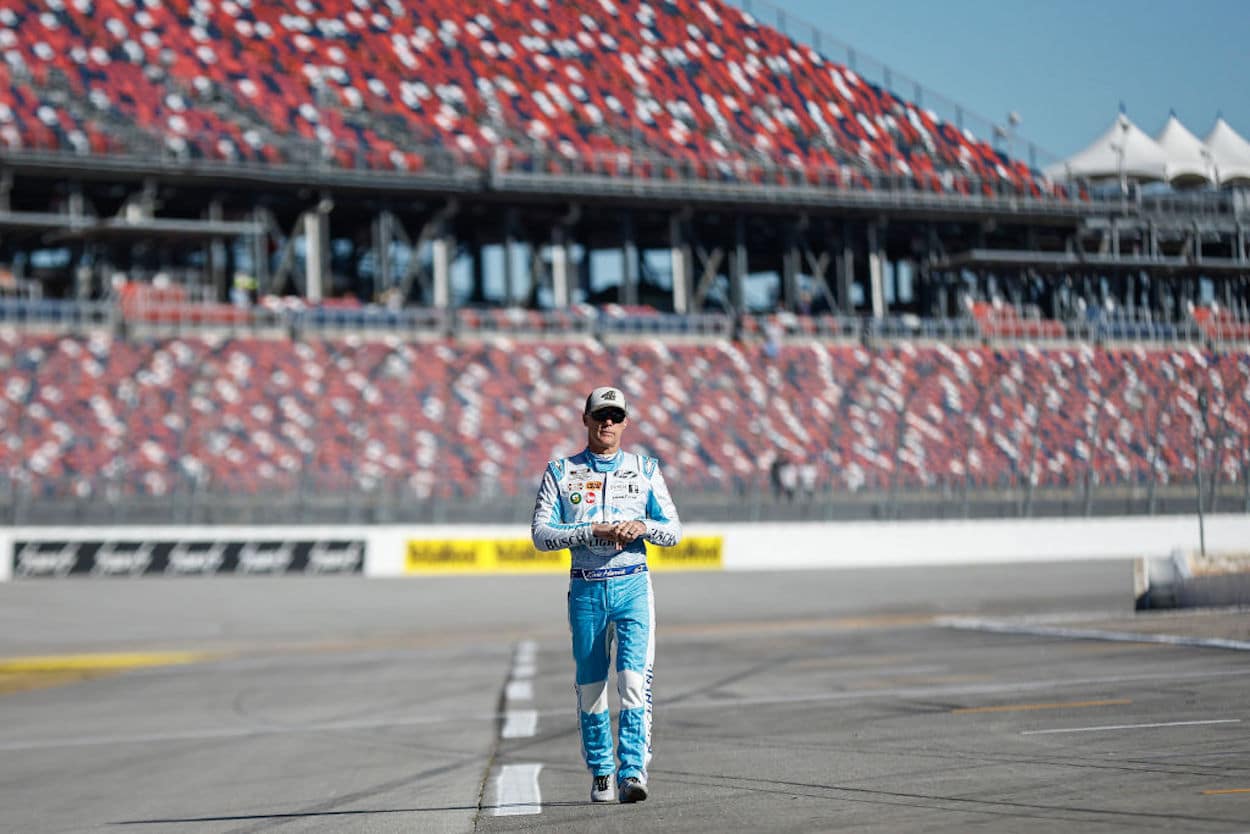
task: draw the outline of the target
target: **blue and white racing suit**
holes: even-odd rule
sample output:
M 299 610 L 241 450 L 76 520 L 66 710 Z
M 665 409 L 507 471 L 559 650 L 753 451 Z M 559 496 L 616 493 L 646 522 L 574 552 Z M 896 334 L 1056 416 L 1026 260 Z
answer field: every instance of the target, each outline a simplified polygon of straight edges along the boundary
M 651 756 L 652 697 L 654 650 L 654 603 L 644 541 L 660 546 L 676 546 L 682 534 L 680 521 L 656 459 L 622 451 L 606 458 L 586 450 L 574 456 L 549 462 L 540 485 L 532 522 L 532 539 L 538 550 L 572 549 L 572 573 L 567 601 L 576 677 L 582 751 L 588 768 L 596 776 L 613 773 L 611 726 L 606 688 L 613 638 L 616 642 L 617 685 L 621 701 L 617 750 L 619 759 L 618 782 L 632 776 L 646 782 L 646 769 Z M 592 524 L 644 520 L 647 533 L 618 551 L 615 542 L 592 537 Z

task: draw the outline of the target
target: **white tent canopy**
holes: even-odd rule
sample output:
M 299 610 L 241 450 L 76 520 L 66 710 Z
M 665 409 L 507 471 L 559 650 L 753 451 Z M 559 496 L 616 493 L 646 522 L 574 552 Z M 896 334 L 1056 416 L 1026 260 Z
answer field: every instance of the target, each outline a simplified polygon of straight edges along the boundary
M 1167 175 L 1167 153 L 1152 138 L 1139 128 L 1124 114 L 1120 114 L 1108 130 L 1085 149 L 1065 160 L 1048 167 L 1044 173 L 1055 179 L 1081 178 L 1100 179 L 1126 178 L 1141 181 L 1163 181 Z
M 1236 132 L 1223 118 L 1219 118 L 1204 141 L 1215 167 L 1215 177 L 1220 185 L 1238 184 L 1243 185 L 1250 185 L 1250 143 Z
M 1155 140 L 1166 154 L 1166 180 L 1176 188 L 1197 187 L 1214 182 L 1212 158 L 1212 154 L 1203 143 L 1186 128 L 1173 113 Z

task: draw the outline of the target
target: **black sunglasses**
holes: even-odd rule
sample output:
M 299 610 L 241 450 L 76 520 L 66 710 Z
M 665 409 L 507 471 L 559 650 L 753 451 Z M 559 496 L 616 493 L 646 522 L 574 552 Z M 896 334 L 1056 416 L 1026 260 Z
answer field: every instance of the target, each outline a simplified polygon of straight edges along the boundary
M 619 408 L 611 407 L 597 410 L 590 414 L 591 419 L 600 423 L 610 419 L 614 424 L 620 424 L 626 417 L 626 412 Z

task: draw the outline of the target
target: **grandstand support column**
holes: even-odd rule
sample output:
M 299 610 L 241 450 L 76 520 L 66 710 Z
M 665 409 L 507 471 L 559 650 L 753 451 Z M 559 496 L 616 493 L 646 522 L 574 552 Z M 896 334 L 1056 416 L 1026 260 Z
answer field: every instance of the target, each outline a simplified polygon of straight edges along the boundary
M 551 271 L 544 257 L 544 243 L 532 239 L 527 239 L 526 244 L 528 251 L 527 265 L 529 278 L 529 284 L 525 297 L 518 300 L 519 306 L 530 308 L 538 306 L 539 290 L 545 287 L 551 287 L 553 283 Z
M 312 210 L 306 212 L 304 216 L 305 250 L 305 298 L 312 302 L 319 302 L 323 299 L 325 285 L 329 270 L 329 215 L 333 208 L 333 201 L 327 197 L 323 197 Z
M 730 283 L 729 290 L 731 311 L 736 314 L 744 312 L 745 283 L 749 268 L 746 238 L 746 221 L 744 216 L 740 214 L 735 218 L 734 246 L 729 265 L 729 277 Z
M 456 246 L 455 238 L 450 232 L 447 222 L 443 220 L 432 242 L 433 291 L 432 295 L 433 307 L 441 309 L 449 308 L 451 301 L 451 262 Z
M 622 245 L 622 276 L 618 299 L 622 305 L 637 305 L 639 301 L 638 285 L 640 278 L 640 260 L 632 213 L 628 210 L 622 213 L 620 230 Z
M 386 292 L 390 290 L 395 279 L 391 254 L 391 244 L 394 238 L 397 225 L 394 214 L 387 210 L 381 210 L 373 220 L 371 232 L 375 265 L 375 286 L 379 291 Z
M 518 225 L 518 211 L 515 207 L 506 210 L 504 221 L 503 252 L 504 306 L 512 306 L 516 295 L 517 279 L 513 256 L 513 251 L 517 242 L 516 229 Z
M 692 212 L 688 207 L 671 215 L 669 221 L 670 252 L 672 281 L 672 301 L 674 313 L 685 314 L 690 311 L 691 291 L 691 281 L 693 274 L 693 255 L 687 233 L 687 225 Z
M 929 296 L 927 305 L 924 309 L 923 315 L 939 318 L 948 317 L 951 294 L 951 279 L 949 270 L 939 268 L 931 264 L 928 268 L 928 279 L 927 283 Z
M 936 275 L 933 266 L 935 261 L 944 257 L 946 253 L 939 233 L 933 225 L 929 224 L 926 230 L 926 240 L 922 271 L 926 279 L 921 281 L 921 287 L 929 287 L 929 302 L 922 306 L 922 315 L 941 317 L 950 316 L 950 292 L 951 280 L 949 272 L 944 269 L 940 275 Z
M 567 308 L 570 302 L 568 237 L 566 229 L 562 224 L 556 224 L 552 230 L 552 238 L 551 271 L 553 306 L 557 309 Z
M 1247 253 L 1246 248 L 1247 239 L 1246 226 L 1242 224 L 1238 224 L 1236 230 L 1236 236 L 1235 240 L 1236 250 L 1234 254 L 1234 261 L 1239 264 L 1243 264 L 1247 262 Z
M 569 307 L 572 299 L 570 280 L 570 240 L 573 228 L 581 218 L 581 208 L 579 204 L 573 202 L 564 216 L 558 218 L 552 229 L 551 279 L 552 285 L 553 305 L 557 310 Z
M 12 171 L 6 169 L 0 172 L 0 212 L 8 213 L 11 209 L 11 194 L 13 187 L 14 180 Z
M 784 248 L 782 253 L 781 274 L 782 306 L 785 311 L 794 312 L 798 307 L 798 274 L 801 263 L 799 244 L 800 235 L 807 225 L 807 218 L 805 215 L 786 225 Z
M 855 270 L 855 250 L 851 234 L 851 228 L 849 224 L 845 224 L 843 228 L 841 247 L 841 254 L 838 258 L 835 266 L 837 287 L 837 305 L 831 311 L 844 315 L 854 315 L 853 289 Z
M 583 298 L 588 298 L 591 296 L 592 278 L 591 272 L 592 268 L 592 252 L 590 248 L 590 243 L 585 243 L 582 253 L 576 264 L 577 286 L 580 291 Z
M 228 255 L 224 240 L 219 237 L 212 237 L 205 247 L 206 269 L 216 302 L 226 301 L 229 297 Z M 215 223 L 223 221 L 223 211 L 220 199 L 214 198 L 210 203 L 208 209 L 209 220 Z M 147 196 L 149 189 L 145 186 L 145 199 L 150 200 Z
M 270 268 L 268 246 L 268 233 L 271 217 L 268 212 L 259 208 L 252 210 L 252 220 L 257 231 L 250 238 L 252 267 L 256 284 L 258 297 L 269 294 L 270 290 Z
M 477 225 L 474 225 L 470 234 L 469 247 L 471 262 L 472 286 L 469 300 L 474 303 L 479 303 L 484 300 L 485 286 L 485 268 L 482 237 L 481 232 Z
M 83 263 L 84 244 L 80 241 L 70 245 L 71 254 L 70 262 L 74 267 L 72 271 L 75 297 L 80 300 L 87 300 L 91 298 L 93 281 L 89 270 L 79 268 Z M 75 182 L 71 184 L 68 196 L 68 208 L 71 224 L 77 226 L 88 223 L 88 202 L 83 192 L 81 182 Z
M 867 230 L 869 272 L 872 316 L 876 319 L 880 319 L 884 317 L 886 310 L 884 291 L 884 254 L 882 242 L 884 235 L 884 220 L 876 223 L 869 223 Z

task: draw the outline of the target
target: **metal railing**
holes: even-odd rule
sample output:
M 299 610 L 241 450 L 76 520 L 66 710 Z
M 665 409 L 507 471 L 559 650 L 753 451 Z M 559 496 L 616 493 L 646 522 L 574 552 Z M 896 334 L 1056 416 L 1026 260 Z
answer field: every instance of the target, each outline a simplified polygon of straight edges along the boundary
M 599 152 L 569 155 L 542 147 L 498 147 L 491 157 L 490 180 L 498 187 L 513 187 L 528 181 L 536 183 L 586 179 L 660 189 L 677 184 L 696 184 L 725 190 L 742 189 L 760 196 L 767 191 L 782 191 L 788 198 L 800 193 L 849 192 L 922 195 L 964 202 L 989 199 L 1012 199 L 1060 205 L 1089 201 L 1079 182 L 1048 191 L 1031 181 L 1020 185 L 1003 178 L 985 179 L 951 168 L 932 175 L 925 183 L 914 176 L 885 173 L 857 163 L 833 167 L 742 159 L 720 160 L 678 159 L 646 150 Z M 1108 205 L 1120 206 L 1122 198 L 1118 195 L 1104 199 Z
M 1203 323 L 1190 319 L 1172 322 L 1118 316 L 1045 322 L 1028 318 L 998 322 L 990 330 L 973 318 L 925 318 L 913 315 L 890 315 L 880 318 L 839 315 L 799 315 L 791 313 L 749 313 L 645 314 L 612 312 L 611 308 L 578 307 L 565 310 L 530 310 L 518 308 L 449 308 L 364 306 L 356 307 L 309 306 L 295 299 L 290 305 L 237 307 L 226 304 L 185 303 L 123 306 L 111 301 L 0 298 L 0 325 L 16 329 L 84 333 L 105 330 L 124 336 L 192 336 L 206 333 L 294 338 L 311 337 L 378 336 L 475 339 L 496 336 L 557 339 L 590 338 L 617 341 L 650 337 L 701 340 L 728 339 L 751 342 L 786 342 L 798 340 L 876 342 L 917 341 L 1011 344 L 1127 343 L 1149 345 L 1237 346 L 1250 344 L 1250 322 L 1240 317 L 1213 317 Z
M 1199 190 L 1191 192 L 1142 193 L 1136 202 L 1138 207 L 1143 213 L 1192 216 L 1195 220 L 1203 219 L 1208 220 L 1237 216 L 1239 207 L 1236 192 Z
M 533 495 L 422 497 L 399 485 L 345 489 L 318 489 L 305 484 L 266 491 L 263 495 L 214 491 L 188 479 L 170 476 L 160 494 L 145 493 L 144 486 L 97 478 L 91 489 L 84 489 L 81 479 L 72 484 L 47 480 L 32 485 L 0 479 L 0 525 L 275 524 L 507 523 L 528 524 L 533 507 Z M 852 490 L 824 484 L 810 489 L 776 490 L 754 483 L 729 491 L 703 491 L 670 481 L 674 495 L 685 522 L 752 522 L 1086 517 L 1116 515 L 1169 515 L 1194 513 L 1198 505 L 1198 482 L 1193 475 L 1188 480 L 1163 484 L 1087 481 L 1065 485 L 1033 486 L 1016 480 L 988 488 L 952 478 L 928 487 L 879 485 Z M 1250 489 L 1245 481 L 1213 483 L 1207 472 L 1202 485 L 1204 513 L 1250 513 Z
M 106 301 L 72 301 L 48 299 L 21 299 L 0 297 L 0 324 L 17 328 L 53 330 L 77 333 L 103 329 L 115 329 L 121 317 L 120 309 L 114 303 Z

